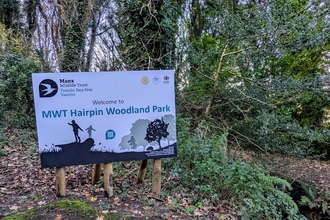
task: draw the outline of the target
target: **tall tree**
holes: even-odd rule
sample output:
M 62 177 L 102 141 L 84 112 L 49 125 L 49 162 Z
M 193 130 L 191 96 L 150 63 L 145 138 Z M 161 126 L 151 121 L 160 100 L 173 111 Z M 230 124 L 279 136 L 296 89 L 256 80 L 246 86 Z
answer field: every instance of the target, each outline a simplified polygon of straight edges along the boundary
M 27 42 L 31 43 L 31 39 L 36 29 L 38 24 L 37 19 L 38 21 L 37 14 L 37 10 L 41 8 L 40 0 L 25 0 L 24 4 L 23 5 L 24 11 L 26 15 L 27 28 L 24 31 L 25 37 Z
M 177 25 L 178 14 L 180 5 L 176 1 L 159 0 L 141 1 L 126 0 L 124 1 L 116 1 L 118 5 L 117 16 L 116 18 L 112 18 L 112 23 L 117 23 L 116 29 L 120 40 L 119 51 L 121 58 L 125 64 L 126 69 L 165 69 L 174 68 L 175 63 L 174 54 L 175 54 L 176 36 L 178 28 Z
M 91 1 L 87 0 L 76 0 L 72 1 L 66 0 L 58 0 L 59 16 L 61 19 L 61 27 L 60 32 L 63 45 L 61 58 L 60 63 L 60 71 L 65 72 L 80 71 L 82 64 L 82 52 L 84 51 L 86 34 L 88 29 L 91 17 L 92 12 L 91 11 L 92 8 Z
M 20 20 L 20 2 L 17 0 L 0 0 L 0 22 L 4 24 L 6 28 L 12 28 L 14 29 L 19 28 Z

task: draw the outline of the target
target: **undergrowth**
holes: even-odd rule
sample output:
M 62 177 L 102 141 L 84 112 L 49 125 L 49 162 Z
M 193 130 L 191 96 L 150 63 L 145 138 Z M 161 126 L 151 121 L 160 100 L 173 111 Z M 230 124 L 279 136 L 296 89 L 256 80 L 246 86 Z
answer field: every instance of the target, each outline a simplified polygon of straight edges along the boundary
M 178 130 L 178 157 L 170 160 L 165 160 L 165 167 L 168 171 L 169 175 L 175 178 L 175 183 L 164 183 L 166 187 L 174 192 L 178 191 L 193 192 L 198 195 L 200 201 L 206 198 L 215 205 L 224 200 L 230 201 L 231 207 L 237 210 L 243 219 L 306 219 L 299 212 L 298 206 L 288 194 L 291 186 L 286 180 L 276 177 L 271 176 L 261 168 L 263 167 L 253 166 L 235 159 L 227 157 L 226 148 L 226 133 L 218 135 L 212 135 L 207 138 L 202 138 L 209 133 L 209 128 L 203 124 L 198 127 L 193 133 L 189 131 L 190 124 L 189 119 L 178 118 L 177 122 Z

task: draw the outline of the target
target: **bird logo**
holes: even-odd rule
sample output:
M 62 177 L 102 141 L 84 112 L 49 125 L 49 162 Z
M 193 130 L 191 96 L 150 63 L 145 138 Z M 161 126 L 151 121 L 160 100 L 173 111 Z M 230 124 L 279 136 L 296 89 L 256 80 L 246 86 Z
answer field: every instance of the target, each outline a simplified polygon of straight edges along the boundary
M 58 86 L 53 80 L 49 79 L 44 79 L 39 85 L 39 97 L 42 98 L 48 97 L 52 97 L 56 95 L 58 90 Z
M 41 91 L 46 93 L 42 94 L 45 96 L 51 93 L 55 90 L 58 90 L 56 88 L 52 88 L 50 84 L 43 84 L 45 83 L 41 84 L 42 85 L 46 87 L 46 88 Z

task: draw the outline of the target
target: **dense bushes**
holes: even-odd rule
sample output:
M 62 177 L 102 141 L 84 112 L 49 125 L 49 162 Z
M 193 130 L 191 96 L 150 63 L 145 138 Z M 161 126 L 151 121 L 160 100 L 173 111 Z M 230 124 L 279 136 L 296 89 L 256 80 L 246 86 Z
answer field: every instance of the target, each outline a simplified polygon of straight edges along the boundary
M 190 132 L 190 120 L 188 119 L 179 117 L 177 122 L 178 130 L 178 157 L 170 160 L 165 160 L 165 169 L 170 172 L 170 176 L 175 177 L 177 183 L 181 185 L 176 185 L 172 183 L 165 183 L 166 187 L 174 191 L 178 190 L 182 192 L 187 191 L 199 196 L 198 200 L 205 198 L 212 198 L 210 202 L 217 204 L 222 200 L 229 200 L 233 208 L 237 210 L 244 219 L 305 219 L 298 214 L 298 207 L 292 199 L 287 193 L 291 186 L 287 181 L 279 178 L 270 176 L 261 169 L 240 161 L 231 159 L 226 155 L 227 141 L 227 133 L 220 135 L 214 135 L 207 138 L 202 138 L 210 132 L 209 128 L 205 123 L 200 124 L 194 132 Z
M 327 91 L 323 89 L 324 85 L 318 76 L 298 79 L 286 76 L 261 78 L 240 83 L 238 77 L 233 76 L 228 78 L 224 77 L 221 82 L 221 90 L 215 94 L 214 103 L 210 110 L 208 115 L 205 114 L 208 104 L 205 100 L 210 100 L 210 97 L 202 91 L 192 88 L 182 91 L 179 97 L 179 102 L 177 109 L 182 113 L 184 117 L 192 118 L 192 129 L 195 129 L 203 120 L 207 120 L 207 123 L 211 131 L 207 138 L 212 134 L 228 131 L 228 145 L 235 145 L 243 148 L 247 148 L 297 157 L 330 158 L 330 153 L 328 147 L 330 136 L 329 128 L 323 123 L 325 110 L 329 104 Z
M 35 127 L 34 111 L 33 104 L 32 84 L 31 75 L 34 72 L 40 72 L 41 69 L 39 63 L 31 59 L 25 58 L 11 54 L 9 54 L 4 56 L 0 57 L 0 104 L 1 102 L 0 113 L 2 119 L 1 121 L 9 123 L 8 125 L 23 128 L 31 128 Z
M 251 93 L 250 96 L 260 100 L 264 100 L 272 106 L 261 105 L 252 100 L 251 104 L 255 110 L 247 116 L 250 118 L 244 122 L 233 127 L 252 139 L 265 151 L 272 152 L 298 157 L 310 157 L 325 158 L 330 156 L 327 143 L 330 141 L 330 132 L 323 123 L 325 110 L 329 103 L 326 92 L 322 90 L 322 83 L 316 83 L 320 77 L 313 77 L 301 79 L 296 79 L 288 77 L 274 78 L 271 83 L 264 84 L 263 88 L 267 89 L 260 98 L 260 93 L 256 92 Z M 243 128 L 250 128 L 248 132 Z M 258 88 L 253 89 L 258 91 Z

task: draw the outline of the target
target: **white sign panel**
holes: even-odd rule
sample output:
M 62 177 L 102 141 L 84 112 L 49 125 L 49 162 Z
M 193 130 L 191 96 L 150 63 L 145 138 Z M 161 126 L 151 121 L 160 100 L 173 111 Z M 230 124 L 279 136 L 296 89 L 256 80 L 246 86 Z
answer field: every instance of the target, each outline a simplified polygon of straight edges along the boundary
M 102 163 L 119 161 L 136 160 L 169 157 L 175 157 L 177 153 L 176 141 L 174 73 L 171 69 L 166 71 L 93 72 L 79 73 L 37 73 L 32 75 L 36 119 L 37 123 L 38 141 L 42 167 L 58 167 L 72 165 Z

